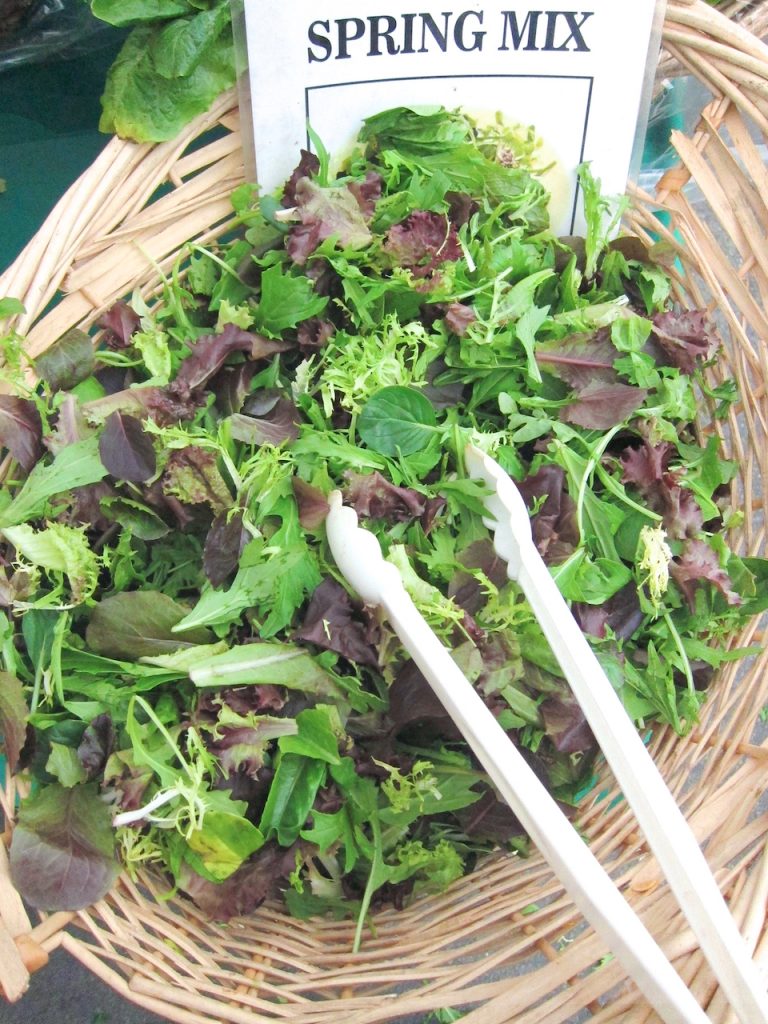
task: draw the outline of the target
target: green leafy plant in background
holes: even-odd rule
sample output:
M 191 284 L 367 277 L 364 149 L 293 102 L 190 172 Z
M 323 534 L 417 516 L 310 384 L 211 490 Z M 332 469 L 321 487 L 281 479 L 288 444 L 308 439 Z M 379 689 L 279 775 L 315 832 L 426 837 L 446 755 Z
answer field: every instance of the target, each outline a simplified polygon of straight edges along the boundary
M 156 142 L 171 139 L 192 119 L 206 110 L 220 93 L 235 83 L 235 66 L 229 0 L 90 0 L 94 16 L 116 27 L 132 27 L 131 31 L 109 72 L 102 100 L 101 130 L 143 142 Z

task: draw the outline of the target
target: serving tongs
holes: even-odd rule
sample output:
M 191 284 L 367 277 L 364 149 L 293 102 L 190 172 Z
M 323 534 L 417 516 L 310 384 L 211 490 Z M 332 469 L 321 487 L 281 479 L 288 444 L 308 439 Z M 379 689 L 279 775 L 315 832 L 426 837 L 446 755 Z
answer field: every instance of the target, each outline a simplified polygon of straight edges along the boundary
M 391 625 L 501 794 L 564 886 L 578 909 L 622 964 L 664 1022 L 668 1024 L 704 1024 L 709 1020 L 655 941 L 530 767 L 414 605 L 395 566 L 384 559 L 376 536 L 359 526 L 356 511 L 343 505 L 340 491 L 330 494 L 326 530 L 331 551 L 341 574 L 366 603 L 382 608 Z M 493 459 L 469 445 L 464 457 L 469 475 L 486 483 L 490 491 L 484 503 L 489 515 L 484 521 L 494 534 L 494 549 L 507 564 L 509 577 L 521 586 L 605 756 L 725 994 L 743 1024 L 768 1024 L 768 996 L 693 834 L 550 575 L 533 542 L 528 512 L 518 489 Z

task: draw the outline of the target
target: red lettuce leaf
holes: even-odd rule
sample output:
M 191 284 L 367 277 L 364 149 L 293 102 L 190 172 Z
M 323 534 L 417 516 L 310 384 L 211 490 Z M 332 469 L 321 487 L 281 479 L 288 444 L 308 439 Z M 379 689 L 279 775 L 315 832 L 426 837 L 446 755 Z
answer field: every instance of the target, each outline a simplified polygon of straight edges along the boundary
M 477 317 L 475 311 L 472 307 L 459 302 L 453 302 L 448 305 L 444 316 L 444 320 L 448 329 L 460 338 L 464 337 L 470 325 L 476 321 Z
M 618 382 L 618 374 L 612 365 L 620 354 L 611 340 L 610 331 L 604 328 L 590 334 L 578 334 L 572 335 L 555 344 L 539 345 L 536 350 L 536 361 L 543 369 L 559 377 L 579 392 L 596 381 L 612 384 Z
M 524 835 L 525 831 L 520 822 L 506 802 L 500 801 L 494 792 L 488 790 L 479 800 L 468 806 L 453 812 L 467 836 L 497 843 L 504 843 L 518 836 Z
M 708 581 L 723 595 L 728 605 L 737 606 L 743 602 L 741 596 L 733 590 L 733 585 L 729 575 L 721 566 L 717 554 L 705 541 L 697 539 L 688 539 L 680 556 L 673 559 L 670 564 L 670 574 L 683 593 L 692 611 L 695 609 L 695 592 L 699 582 Z
M 664 527 L 671 537 L 682 538 L 695 535 L 702 529 L 703 515 L 693 492 L 681 485 L 682 471 L 676 472 L 668 469 L 669 462 L 677 449 L 667 441 L 653 446 L 645 440 L 642 446 L 634 448 L 627 447 L 620 457 L 623 469 L 622 481 L 636 486 L 651 510 L 662 515 Z
M 87 419 L 98 421 L 104 419 L 114 412 L 120 412 L 142 418 L 149 417 L 162 426 L 171 425 L 192 418 L 198 407 L 205 403 L 205 395 L 199 391 L 181 394 L 165 388 L 150 386 L 124 389 L 84 404 L 83 409 Z
M 203 553 L 203 567 L 206 577 L 214 588 L 221 587 L 237 569 L 241 552 L 249 536 L 243 527 L 243 517 L 241 511 L 230 515 L 226 511 L 222 511 L 214 519 L 205 539 Z
M 93 342 L 86 333 L 76 328 L 72 328 L 41 354 L 34 362 L 35 371 L 42 380 L 47 383 L 51 391 L 70 390 L 91 375 L 95 365 Z
M 86 772 L 87 777 L 90 781 L 102 774 L 109 756 L 113 753 L 116 741 L 116 732 L 110 715 L 105 713 L 97 716 L 87 725 L 77 749 L 79 760 Z
M 132 416 L 119 412 L 114 412 L 106 419 L 102 433 L 99 439 L 99 455 L 104 466 L 111 475 L 117 479 L 135 483 L 144 483 L 156 473 L 156 457 L 151 438 L 144 430 L 140 421 Z
M 705 360 L 711 356 L 716 346 L 717 340 L 711 323 L 706 313 L 700 310 L 678 312 L 672 311 L 655 314 L 652 318 L 654 326 L 650 339 L 652 348 L 654 342 L 661 351 L 660 362 L 677 367 L 684 373 L 689 374 L 694 372 L 698 360 Z
M 537 501 L 544 498 L 531 522 L 533 541 L 547 564 L 555 564 L 565 559 L 572 553 L 579 541 L 575 505 L 565 489 L 565 472 L 561 467 L 554 465 L 544 465 L 534 474 L 529 476 L 517 485 L 528 507 L 532 508 Z
M 457 740 L 461 738 L 461 733 L 414 661 L 409 660 L 398 671 L 389 689 L 389 702 L 388 717 L 392 723 L 394 735 L 410 734 L 418 737 L 418 742 L 423 745 L 437 738 L 448 740 Z
M 146 591 L 123 592 L 103 599 L 94 606 L 86 632 L 86 643 L 95 653 L 119 660 L 136 661 L 142 658 L 172 653 L 180 649 L 213 642 L 213 636 L 206 628 L 199 628 L 173 633 L 173 626 L 188 614 L 189 609 L 159 591 Z
M 320 169 L 320 161 L 316 155 L 305 149 L 300 149 L 300 157 L 299 162 L 292 172 L 285 184 L 283 189 L 282 206 L 289 208 L 295 206 L 298 201 L 296 193 L 296 186 L 301 179 L 314 177 Z
M 608 383 L 593 379 L 593 382 L 578 390 L 574 400 L 560 410 L 560 418 L 564 421 L 590 429 L 606 430 L 623 422 L 644 403 L 647 393 L 645 389 L 618 382 Z
M 233 499 L 217 465 L 217 457 L 215 453 L 193 444 L 182 449 L 173 450 L 168 459 L 161 481 L 163 492 L 186 504 L 208 504 L 216 514 L 231 507 Z
M 404 222 L 391 226 L 382 249 L 392 260 L 394 264 L 411 270 L 415 277 L 425 278 L 444 262 L 457 260 L 463 255 L 454 225 L 442 214 L 419 210 L 415 210 Z
M 140 325 L 140 318 L 128 304 L 122 300 L 117 302 L 98 319 L 97 325 L 105 330 L 105 334 L 103 340 L 109 348 L 114 349 L 130 347 L 132 334 L 138 330 Z
M 311 317 L 298 325 L 297 332 L 297 342 L 302 354 L 309 355 L 325 346 L 330 338 L 335 332 L 335 326 L 329 321 L 315 317 Z
M 312 595 L 302 624 L 295 634 L 295 638 L 338 653 L 358 664 L 378 668 L 378 656 L 370 635 L 369 625 L 357 617 L 351 600 L 345 589 L 333 579 L 327 578 L 316 589 Z
M 246 399 L 250 392 L 252 379 L 256 371 L 256 367 L 251 361 L 236 366 L 223 368 L 210 383 L 210 390 L 214 392 L 216 405 L 219 410 L 225 417 L 240 412 Z
M 182 864 L 177 881 L 181 889 L 187 894 L 209 919 L 216 921 L 226 921 L 235 917 L 248 916 L 266 900 L 279 897 L 281 890 L 286 887 L 288 875 L 296 868 L 296 845 L 284 849 L 270 841 L 254 854 L 228 878 L 219 882 L 212 882 L 202 878 L 186 864 Z
M 268 444 L 276 446 L 296 440 L 299 434 L 299 415 L 297 407 L 289 398 L 279 398 L 268 413 L 262 416 L 246 415 L 239 413 L 230 417 L 230 428 L 233 439 L 257 446 Z
M 356 196 L 345 186 L 335 186 L 324 188 L 316 184 L 307 177 L 298 179 L 295 188 L 296 210 L 302 223 L 292 229 L 287 239 L 286 248 L 292 260 L 302 266 L 321 241 L 333 237 L 340 246 L 360 249 L 370 243 L 372 236 Z
M 11 875 L 16 890 L 32 906 L 46 911 L 75 910 L 81 909 L 103 898 L 117 878 L 119 867 L 114 851 L 114 840 L 110 809 L 100 797 L 96 783 L 88 783 L 68 788 L 52 785 L 45 787 L 22 804 L 12 841 L 10 855 Z
M 0 736 L 8 766 L 11 772 L 15 771 L 19 756 L 25 741 L 28 710 L 24 697 L 22 684 L 16 676 L 6 672 L 0 672 Z
M 490 539 L 482 539 L 474 542 L 458 555 L 458 561 L 468 569 L 479 569 L 497 588 L 503 586 L 507 581 L 507 565 L 497 554 Z M 470 614 L 476 613 L 486 602 L 486 595 L 477 579 L 468 572 L 459 572 L 450 580 L 448 594 L 456 604 Z
M 259 334 L 246 331 L 231 323 L 226 325 L 220 334 L 200 336 L 191 346 L 191 354 L 184 359 L 175 378 L 167 388 L 172 394 L 184 396 L 201 388 L 219 371 L 230 356 L 237 352 L 245 352 L 252 361 L 267 358 L 290 347 L 284 342 L 268 339 Z
M 365 219 L 370 220 L 374 215 L 377 203 L 381 196 L 382 188 L 382 177 L 374 171 L 368 171 L 365 178 L 362 182 L 354 181 L 349 182 L 347 186 L 349 190 L 355 198 Z
M 448 218 L 457 229 L 468 223 L 471 218 L 480 208 L 479 203 L 467 193 L 461 192 L 450 191 L 446 193 L 445 198 L 448 202 Z
M 329 510 L 329 505 L 326 497 L 322 491 L 295 475 L 292 479 L 293 492 L 298 506 L 300 524 L 304 529 L 314 530 L 324 522 Z
M 631 581 L 600 605 L 591 605 L 580 602 L 574 602 L 571 609 L 573 615 L 583 632 L 599 638 L 605 638 L 609 629 L 619 639 L 627 639 L 632 636 L 641 624 L 643 617 L 635 583 Z
M 38 410 L 32 401 L 14 396 L 0 395 L 0 447 L 5 447 L 27 473 L 32 469 L 42 454 L 42 424 Z
M 411 488 L 397 486 L 391 483 L 377 471 L 366 475 L 346 471 L 344 475 L 347 482 L 344 492 L 345 503 L 351 505 L 359 516 L 374 519 L 385 519 L 391 522 L 405 522 L 423 515 L 427 502 L 423 495 Z
M 593 734 L 576 699 L 569 692 L 558 695 L 549 695 L 538 707 L 544 721 L 545 731 L 557 751 L 561 753 L 572 754 L 594 749 L 595 741 Z

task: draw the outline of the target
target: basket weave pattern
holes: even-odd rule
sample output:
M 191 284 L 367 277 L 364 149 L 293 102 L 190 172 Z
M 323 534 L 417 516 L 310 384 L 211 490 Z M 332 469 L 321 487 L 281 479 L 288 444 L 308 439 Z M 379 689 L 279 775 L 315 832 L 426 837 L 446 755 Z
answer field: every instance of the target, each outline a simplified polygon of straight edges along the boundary
M 376 1024 L 448 1006 L 469 1008 L 465 1024 L 561 1024 L 588 1007 L 596 1024 L 640 1024 L 658 1019 L 618 965 L 582 921 L 545 862 L 535 853 L 525 861 L 499 852 L 441 896 L 418 899 L 403 911 L 380 910 L 359 954 L 351 955 L 352 922 L 296 921 L 275 903 L 225 927 L 206 921 L 192 904 L 180 898 L 162 900 L 165 882 L 145 874 L 137 883 L 124 876 L 106 899 L 82 912 L 29 918 L 9 879 L 5 848 L 0 841 L 0 981 L 9 1000 L 21 997 L 33 970 L 59 945 L 132 1002 L 180 1024 L 255 1024 L 285 1020 L 295 1024 Z M 682 165 L 664 176 L 656 198 L 635 192 L 628 227 L 643 236 L 663 238 L 679 255 L 675 283 L 681 303 L 716 308 L 726 351 L 719 374 L 736 379 L 743 398 L 725 422 L 714 421 L 702 407 L 701 431 L 722 433 L 725 454 L 741 463 L 733 498 L 746 515 L 731 544 L 739 554 L 764 554 L 766 521 L 768 333 L 768 173 L 755 129 L 768 137 L 768 49 L 740 24 L 718 14 L 701 0 L 669 0 L 664 45 L 713 92 L 694 137 L 673 138 Z M 137 286 L 149 292 L 186 241 L 207 241 L 224 232 L 232 216 L 227 196 L 243 177 L 236 99 L 228 94 L 174 142 L 152 146 L 113 140 L 63 199 L 14 265 L 0 279 L 0 294 L 21 298 L 28 310 L 16 323 L 34 357 L 72 326 L 89 327 L 106 308 Z M 750 743 L 758 712 L 768 700 L 768 657 L 762 655 L 745 672 L 733 666 L 720 674 L 694 734 L 682 739 L 660 728 L 649 746 L 699 839 L 740 927 L 759 962 L 768 962 L 765 908 L 768 891 L 768 813 L 754 811 L 768 770 L 768 746 Z M 715 1023 L 730 1024 L 732 1016 L 629 811 L 606 771 L 577 818 L 580 829 Z M 9 838 L 17 793 L 10 777 L 0 795 Z M 711 211 L 706 217 L 684 187 L 693 179 Z M 664 229 L 654 213 L 661 208 L 672 214 L 672 226 Z M 191 151 L 188 146 L 214 128 L 217 137 Z M 526 972 L 521 984 L 507 979 L 512 965 Z M 757 624 L 738 643 L 760 642 Z M 713 217 L 729 242 L 712 234 Z M 173 186 L 153 198 L 163 182 Z

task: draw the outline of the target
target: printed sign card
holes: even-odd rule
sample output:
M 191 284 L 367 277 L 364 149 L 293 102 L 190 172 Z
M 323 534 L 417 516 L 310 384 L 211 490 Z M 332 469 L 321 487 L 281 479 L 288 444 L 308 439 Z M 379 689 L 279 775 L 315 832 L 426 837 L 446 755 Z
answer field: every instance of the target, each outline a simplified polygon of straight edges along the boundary
M 554 163 L 546 182 L 553 195 L 551 210 L 553 226 L 559 233 L 576 233 L 581 229 L 576 167 L 589 160 L 607 195 L 624 192 L 649 64 L 656 63 L 659 4 L 654 0 L 587 0 L 582 10 L 547 9 L 537 2 L 477 2 L 450 9 L 447 3 L 415 5 L 397 0 L 378 6 L 371 0 L 289 0 L 268 7 L 256 0 L 245 0 L 244 10 L 257 180 L 266 191 L 281 185 L 294 169 L 300 148 L 312 149 L 308 124 L 332 155 L 348 153 L 364 118 L 393 106 L 461 108 L 476 119 L 493 118 L 499 111 L 508 123 L 534 127 L 543 144 L 541 163 Z

